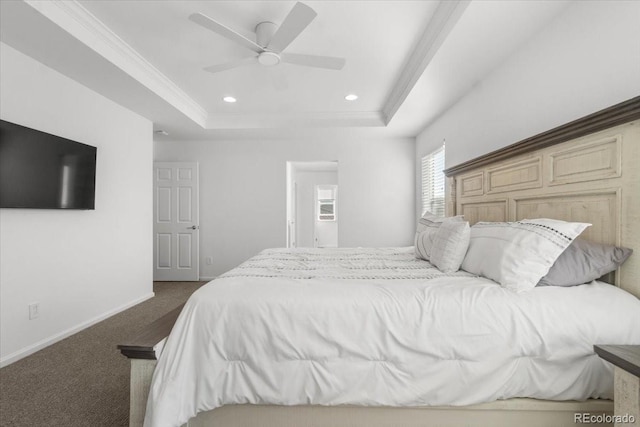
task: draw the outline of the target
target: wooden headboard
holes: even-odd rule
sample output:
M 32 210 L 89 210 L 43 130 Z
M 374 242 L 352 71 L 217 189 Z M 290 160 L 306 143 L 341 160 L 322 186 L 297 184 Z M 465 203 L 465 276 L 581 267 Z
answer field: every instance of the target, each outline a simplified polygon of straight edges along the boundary
M 613 283 L 640 298 L 640 96 L 623 103 L 457 166 L 445 170 L 448 180 L 446 195 L 447 215 L 464 215 L 471 225 L 479 221 L 512 221 L 545 217 L 593 224 L 580 236 L 588 240 L 632 248 L 635 252 L 615 275 Z

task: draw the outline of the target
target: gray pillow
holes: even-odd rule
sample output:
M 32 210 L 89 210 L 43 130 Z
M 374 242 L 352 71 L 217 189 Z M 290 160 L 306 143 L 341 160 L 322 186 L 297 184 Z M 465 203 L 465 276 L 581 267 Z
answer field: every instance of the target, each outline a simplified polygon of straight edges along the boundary
M 596 243 L 581 239 L 575 239 L 558 258 L 544 277 L 539 281 L 538 286 L 574 286 L 590 282 L 603 276 L 615 270 L 627 260 L 634 250 L 630 249 Z

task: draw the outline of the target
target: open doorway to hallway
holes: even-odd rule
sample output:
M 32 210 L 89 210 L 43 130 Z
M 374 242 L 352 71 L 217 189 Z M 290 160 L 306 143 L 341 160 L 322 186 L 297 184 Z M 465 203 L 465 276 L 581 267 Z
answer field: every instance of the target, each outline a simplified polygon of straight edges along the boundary
M 338 239 L 339 208 L 338 203 L 338 161 L 308 161 L 304 162 L 290 161 L 287 164 L 287 247 L 338 247 Z

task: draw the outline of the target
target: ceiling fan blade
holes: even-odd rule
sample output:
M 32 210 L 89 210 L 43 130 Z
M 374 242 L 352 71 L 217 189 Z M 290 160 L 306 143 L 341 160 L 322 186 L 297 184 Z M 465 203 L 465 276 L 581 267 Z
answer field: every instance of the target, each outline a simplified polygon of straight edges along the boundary
M 264 49 L 256 43 L 231 29 L 201 13 L 195 13 L 189 16 L 189 19 L 205 28 L 210 30 L 249 49 L 257 53 L 261 53 Z
M 344 58 L 323 56 L 299 54 L 281 54 L 280 56 L 282 61 L 288 63 L 319 68 L 337 70 L 341 70 L 344 66 L 346 61 Z
M 257 62 L 257 56 L 252 57 L 248 57 L 225 63 L 210 66 L 204 68 L 204 70 L 213 73 L 215 73 L 238 67 L 252 64 Z
M 277 52 L 281 52 L 308 26 L 317 14 L 315 11 L 305 4 L 298 2 L 294 6 L 273 36 L 267 47 L 270 50 Z

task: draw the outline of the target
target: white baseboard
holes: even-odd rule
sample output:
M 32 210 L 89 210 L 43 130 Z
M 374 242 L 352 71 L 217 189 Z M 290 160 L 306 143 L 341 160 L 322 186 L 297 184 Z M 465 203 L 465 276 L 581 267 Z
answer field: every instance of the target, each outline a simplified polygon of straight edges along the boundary
M 4 367 L 34 353 L 42 349 L 74 334 L 112 316 L 132 307 L 153 297 L 156 295 L 152 292 L 135 300 L 118 307 L 80 324 L 55 335 L 44 339 L 8 355 L 0 359 L 0 368 Z
M 199 280 L 202 281 L 210 281 L 216 278 L 218 276 L 211 276 L 213 277 L 206 276 L 203 276 L 199 277 Z

